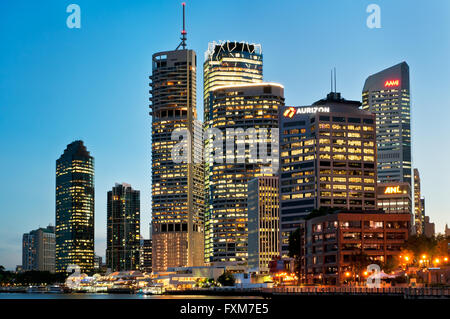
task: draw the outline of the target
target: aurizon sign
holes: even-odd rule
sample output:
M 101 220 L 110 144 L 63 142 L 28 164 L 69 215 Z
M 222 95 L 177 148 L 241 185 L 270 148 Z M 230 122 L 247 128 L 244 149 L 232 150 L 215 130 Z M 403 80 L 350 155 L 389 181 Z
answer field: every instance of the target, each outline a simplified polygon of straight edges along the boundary
M 331 112 L 330 111 L 330 107 L 322 106 L 313 106 L 309 107 L 289 107 L 283 112 L 283 116 L 285 117 L 292 118 L 294 115 L 299 114 L 314 114 L 318 112 L 327 113 Z

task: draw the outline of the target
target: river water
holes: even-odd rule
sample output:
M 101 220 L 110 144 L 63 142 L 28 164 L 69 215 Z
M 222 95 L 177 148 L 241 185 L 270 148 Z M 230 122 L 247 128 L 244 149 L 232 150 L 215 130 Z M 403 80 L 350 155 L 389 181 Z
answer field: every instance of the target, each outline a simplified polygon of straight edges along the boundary
M 199 295 L 152 295 L 130 294 L 118 294 L 96 293 L 71 293 L 67 294 L 51 293 L 0 293 L 0 299 L 262 299 L 262 297 L 256 296 L 221 296 Z

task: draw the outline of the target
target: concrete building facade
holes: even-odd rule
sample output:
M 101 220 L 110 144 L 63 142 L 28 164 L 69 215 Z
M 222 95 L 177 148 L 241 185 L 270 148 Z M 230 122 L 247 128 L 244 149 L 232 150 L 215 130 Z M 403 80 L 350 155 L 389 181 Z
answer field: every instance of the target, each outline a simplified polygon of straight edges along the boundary
M 151 79 L 151 89 L 152 143 L 152 211 L 153 271 L 163 271 L 169 267 L 203 266 L 204 238 L 203 224 L 204 204 L 203 167 L 202 160 L 202 140 L 195 138 L 187 138 L 196 136 L 203 129 L 197 121 L 196 100 L 196 77 L 197 57 L 193 50 L 182 49 L 155 53 L 152 58 L 153 63 Z M 185 150 L 180 161 L 174 160 L 172 151 L 183 142 Z M 183 141 L 178 138 L 172 138 L 172 134 L 177 132 L 183 137 Z
M 208 175 L 207 203 L 209 211 L 205 221 L 209 226 L 210 248 L 207 252 L 207 258 L 210 263 L 229 262 L 246 265 L 248 256 L 248 225 L 247 192 L 248 182 L 253 178 L 261 176 L 273 176 L 277 173 L 278 163 L 278 134 L 278 111 L 284 104 L 284 89 L 281 85 L 274 83 L 260 83 L 258 84 L 246 84 L 218 87 L 213 90 L 211 97 L 211 108 L 213 116 L 211 120 L 211 127 L 217 134 L 214 146 L 215 159 L 208 164 Z
M 419 170 L 416 167 L 414 170 L 414 226 L 416 234 L 423 234 L 424 230 L 425 219 L 425 215 L 424 200 L 422 202 L 421 187 L 421 182 Z
M 350 101 L 343 99 L 339 93 L 331 92 L 326 98 L 315 102 L 312 106 L 296 107 L 284 107 L 280 114 L 280 203 L 282 255 L 287 258 L 289 234 L 299 228 L 303 219 L 315 209 L 324 208 L 354 210 L 376 210 L 376 148 L 375 117 L 372 113 L 359 109 L 361 103 L 357 101 Z
M 271 177 L 258 177 L 249 181 L 248 186 L 248 202 L 247 206 L 248 210 L 248 267 L 250 271 L 254 271 L 260 273 L 269 273 L 269 263 L 273 260 L 280 256 L 280 240 L 279 233 L 280 229 L 279 220 L 279 181 L 277 176 Z
M 37 229 L 23 235 L 22 246 L 22 271 L 28 271 L 33 270 L 55 272 L 55 227 L 53 226 L 47 226 L 49 227 Z
M 376 263 L 382 265 L 399 256 L 402 246 L 409 236 L 410 220 L 410 214 L 390 214 L 377 211 L 341 211 L 335 213 L 317 217 L 304 221 L 304 227 L 305 231 L 303 237 L 304 245 L 304 256 L 302 256 L 302 281 L 306 283 L 341 284 L 346 280 L 365 280 L 364 275 L 366 268 L 359 265 L 366 263 L 372 264 Z
M 261 83 L 263 80 L 263 58 L 261 44 L 250 44 L 246 42 L 226 41 L 208 43 L 208 49 L 205 53 L 205 61 L 203 65 L 203 72 L 204 88 L 203 92 L 204 106 L 204 126 L 205 130 L 213 128 L 213 120 L 215 111 L 211 106 L 211 101 L 213 92 L 217 87 L 253 83 Z M 213 238 L 210 214 L 211 214 L 210 195 L 211 191 L 210 186 L 211 171 L 210 167 L 214 161 L 212 154 L 207 152 L 205 159 L 205 180 L 204 184 L 205 188 L 206 201 L 205 210 L 205 262 L 209 263 L 213 255 Z M 205 150 L 211 147 L 213 142 L 207 134 L 204 139 L 204 144 Z
M 395 213 L 410 214 L 412 218 L 412 209 L 411 188 L 410 184 L 405 182 L 403 183 L 378 183 L 377 188 L 377 199 L 378 209 L 384 210 L 387 213 Z

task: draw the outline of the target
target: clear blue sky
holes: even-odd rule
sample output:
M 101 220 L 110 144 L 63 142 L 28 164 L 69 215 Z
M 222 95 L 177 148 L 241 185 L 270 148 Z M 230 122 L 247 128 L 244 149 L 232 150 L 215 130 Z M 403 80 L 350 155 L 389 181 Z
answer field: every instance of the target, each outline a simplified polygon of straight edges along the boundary
M 151 72 L 151 55 L 158 51 L 175 49 L 178 44 L 181 25 L 181 1 L 137 1 L 48 0 L 44 1 L 1 1 L 0 8 L 0 196 L 0 263 L 11 269 L 21 262 L 21 238 L 23 233 L 55 221 L 55 162 L 69 142 L 82 138 L 95 159 L 96 209 L 96 254 L 104 255 L 106 232 L 106 192 L 117 182 L 126 182 L 141 191 L 142 228 L 144 237 L 148 238 L 151 210 L 150 121 L 148 105 L 148 77 Z M 198 108 L 201 115 L 202 83 L 201 68 L 208 42 L 214 40 L 243 40 L 262 44 L 264 57 L 264 79 L 285 85 L 286 104 L 305 105 L 324 97 L 329 90 L 329 74 L 332 67 L 337 67 L 337 89 L 348 99 L 361 99 L 362 86 L 367 76 L 402 61 L 409 63 L 411 73 L 413 160 L 421 172 L 423 193 L 426 198 L 426 211 L 441 232 L 446 222 L 450 223 L 449 159 L 450 155 L 450 104 L 448 94 L 450 87 L 450 1 L 434 1 L 389 0 L 271 1 L 232 0 L 226 1 L 198 1 L 187 1 L 188 46 L 198 53 Z M 66 8 L 71 2 L 81 6 L 81 29 L 69 29 L 66 25 Z M 366 25 L 366 6 L 376 2 L 381 8 L 381 29 L 369 29 Z

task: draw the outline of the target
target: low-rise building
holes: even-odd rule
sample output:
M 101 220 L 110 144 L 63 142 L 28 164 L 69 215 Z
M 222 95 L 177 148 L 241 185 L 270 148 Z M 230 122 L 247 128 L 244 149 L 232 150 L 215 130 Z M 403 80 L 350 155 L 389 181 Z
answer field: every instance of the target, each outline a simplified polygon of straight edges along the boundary
M 427 284 L 434 284 L 449 285 L 450 283 L 450 266 L 442 266 L 444 267 L 427 268 L 429 269 L 426 268 L 418 272 L 418 276 L 422 279 L 423 282 Z
M 169 267 L 166 271 L 153 273 L 152 277 L 153 283 L 162 285 L 165 289 L 189 289 L 194 287 L 200 283 L 205 282 L 210 280 L 217 281 L 218 277 L 224 273 L 227 267 L 223 266 L 215 267 L 217 266 L 199 266 L 195 267 Z
M 152 274 L 152 281 L 154 285 L 160 286 L 164 289 L 190 289 L 196 287 L 208 287 L 216 285 L 219 277 L 226 272 L 232 274 L 235 280 L 235 287 L 244 288 L 264 288 L 272 286 L 272 281 L 269 276 L 252 273 L 247 272 L 246 266 L 236 265 L 233 263 L 226 262 L 216 266 L 181 267 L 170 267 L 164 272 L 157 272 Z
M 378 211 L 339 211 L 334 213 L 309 219 L 304 221 L 302 241 L 304 246 L 302 260 L 302 281 L 309 283 L 340 284 L 351 278 L 358 280 L 362 278 L 365 269 L 362 265 L 374 263 L 382 265 L 391 261 L 395 256 L 399 254 L 402 246 L 408 237 L 411 220 L 410 214 L 390 214 Z

